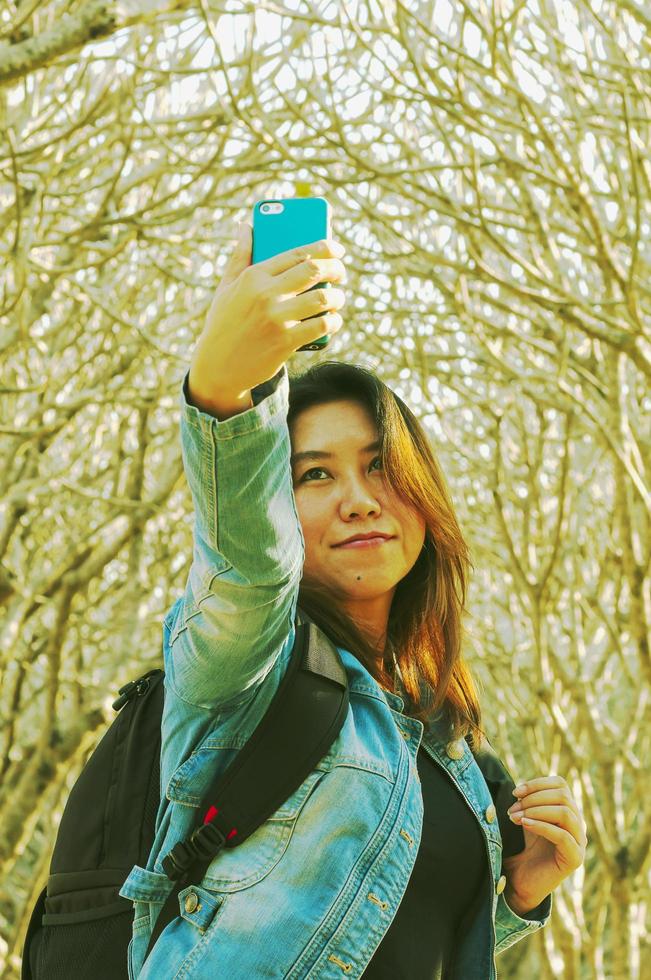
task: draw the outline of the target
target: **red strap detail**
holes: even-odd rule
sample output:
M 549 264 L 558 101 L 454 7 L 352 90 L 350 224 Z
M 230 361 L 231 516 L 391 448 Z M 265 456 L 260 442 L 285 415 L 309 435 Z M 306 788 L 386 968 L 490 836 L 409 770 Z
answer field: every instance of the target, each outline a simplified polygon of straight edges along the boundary
M 215 818 L 219 811 L 220 810 L 213 805 L 211 806 L 204 816 L 203 823 L 204 825 L 210 822 Z M 237 835 L 238 829 L 234 828 L 227 834 L 226 839 L 228 840 Z

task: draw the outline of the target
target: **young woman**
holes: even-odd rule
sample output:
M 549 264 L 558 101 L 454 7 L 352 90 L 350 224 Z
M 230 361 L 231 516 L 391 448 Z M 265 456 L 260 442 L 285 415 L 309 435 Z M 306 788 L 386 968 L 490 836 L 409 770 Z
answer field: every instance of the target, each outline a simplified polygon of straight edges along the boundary
M 342 249 L 325 240 L 251 266 L 251 231 L 244 225 L 244 236 L 228 264 L 184 381 L 181 402 L 181 447 L 195 510 L 195 549 L 185 593 L 164 620 L 165 692 L 161 778 L 164 791 L 147 868 L 134 867 L 121 892 L 136 904 L 129 973 L 144 980 L 366 977 L 393 980 L 494 980 L 496 954 L 548 923 L 554 887 L 583 861 L 585 833 L 575 802 L 561 776 L 529 779 L 522 798 L 535 823 L 524 831 L 525 849 L 506 858 L 495 802 L 510 796 L 514 784 L 493 753 L 490 786 L 476 761 L 482 751 L 491 756 L 471 675 L 460 655 L 469 556 L 440 470 L 415 415 L 372 372 L 337 362 L 323 362 L 290 382 L 284 362 L 301 345 L 341 328 L 342 290 L 305 290 L 318 281 L 343 281 Z M 180 892 L 179 916 L 167 926 L 144 962 L 153 923 L 172 886 L 161 861 L 192 828 L 201 797 L 215 773 L 225 768 L 259 724 L 288 666 L 295 636 L 297 606 L 335 641 L 348 675 L 350 702 L 343 728 L 327 755 L 283 806 L 240 846 L 219 853 L 203 880 Z

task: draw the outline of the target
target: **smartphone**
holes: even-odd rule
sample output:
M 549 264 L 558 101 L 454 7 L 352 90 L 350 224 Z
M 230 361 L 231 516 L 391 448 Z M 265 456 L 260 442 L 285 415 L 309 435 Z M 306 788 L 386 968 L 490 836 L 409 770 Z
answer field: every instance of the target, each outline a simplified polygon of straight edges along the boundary
M 288 198 L 265 199 L 257 202 L 253 208 L 252 233 L 252 264 L 263 261 L 278 254 L 318 240 L 331 237 L 330 207 L 326 199 L 321 197 L 296 197 Z M 331 337 L 327 334 L 297 349 L 301 351 L 321 350 L 327 346 Z M 327 286 L 328 282 L 319 282 L 305 291 Z M 325 312 L 314 315 L 324 316 Z

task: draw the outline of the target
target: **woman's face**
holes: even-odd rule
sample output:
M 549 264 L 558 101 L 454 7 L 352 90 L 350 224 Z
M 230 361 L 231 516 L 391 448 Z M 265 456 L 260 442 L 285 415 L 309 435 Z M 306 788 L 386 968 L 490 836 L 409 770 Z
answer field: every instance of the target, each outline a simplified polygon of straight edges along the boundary
M 291 431 L 293 488 L 305 545 L 304 580 L 319 583 L 336 595 L 350 614 L 383 646 L 391 603 L 398 582 L 408 574 L 420 555 L 425 538 L 426 521 L 412 504 L 399 498 L 387 484 L 376 449 L 365 449 L 378 440 L 379 434 L 371 416 L 363 405 L 355 401 L 344 400 L 306 408 L 294 420 Z M 352 535 L 382 532 L 393 537 L 377 545 L 341 548 L 337 546 Z M 296 459 L 296 455 L 308 451 L 332 454 L 330 458 Z

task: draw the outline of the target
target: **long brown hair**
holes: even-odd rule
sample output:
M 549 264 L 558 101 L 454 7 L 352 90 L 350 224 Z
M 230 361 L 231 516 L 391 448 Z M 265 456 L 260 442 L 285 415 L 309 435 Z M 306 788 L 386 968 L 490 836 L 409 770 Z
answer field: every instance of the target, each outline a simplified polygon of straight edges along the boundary
M 425 544 L 415 565 L 396 587 L 390 611 L 384 664 L 378 665 L 377 650 L 326 588 L 303 580 L 299 588 L 298 605 L 336 644 L 354 654 L 383 688 L 396 692 L 392 653 L 396 658 L 407 711 L 425 724 L 440 712 L 448 723 L 452 739 L 469 736 L 471 751 L 477 751 L 481 742 L 481 708 L 473 676 L 461 655 L 464 628 L 461 621 L 464 614 L 469 568 L 474 568 L 456 516 L 445 478 L 433 454 L 424 428 L 405 403 L 373 372 L 359 366 L 331 360 L 317 363 L 301 374 L 289 375 L 289 409 L 287 419 L 291 439 L 293 423 L 301 412 L 313 406 L 341 400 L 353 400 L 365 407 L 375 422 L 381 443 L 380 456 L 386 478 L 397 494 L 417 507 L 427 523 Z

